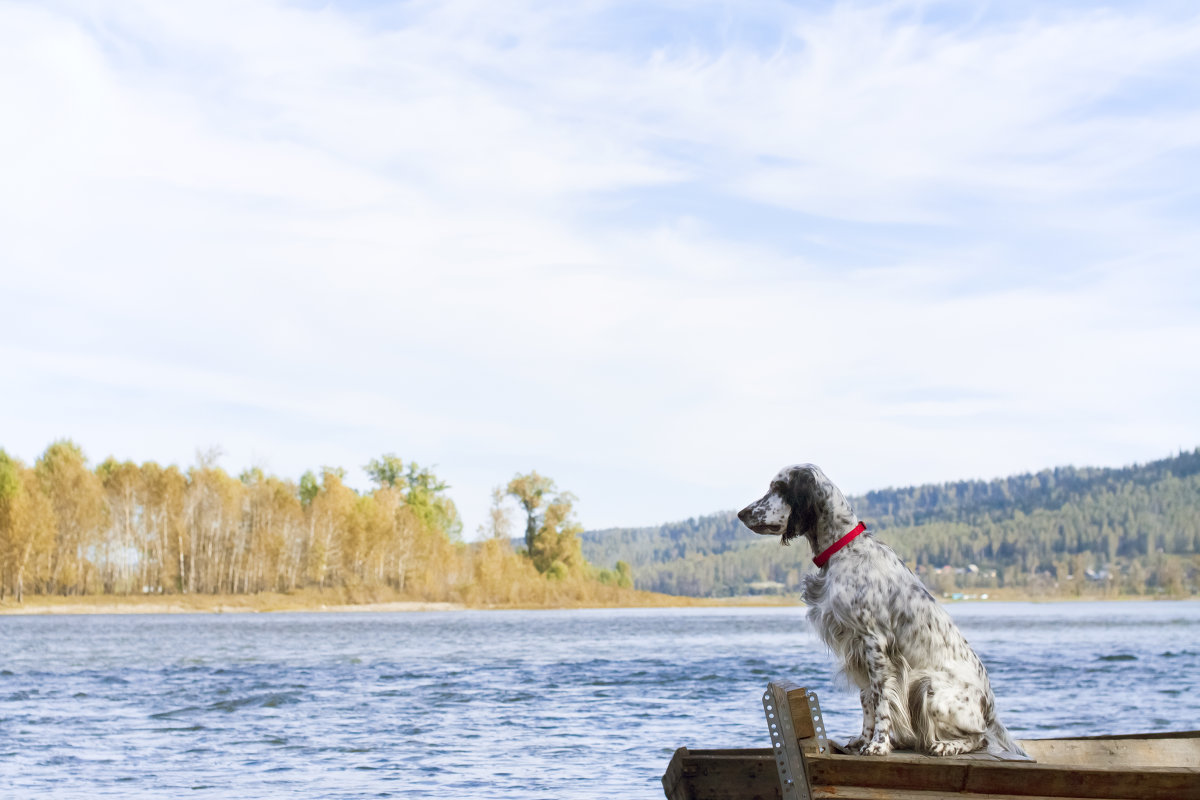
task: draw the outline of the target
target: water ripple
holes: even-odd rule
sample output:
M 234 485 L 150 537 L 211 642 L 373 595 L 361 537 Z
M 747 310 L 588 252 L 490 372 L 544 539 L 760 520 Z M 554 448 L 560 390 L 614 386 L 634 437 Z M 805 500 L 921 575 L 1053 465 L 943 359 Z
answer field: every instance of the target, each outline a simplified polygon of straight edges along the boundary
M 157 798 L 185 793 L 198 798 L 350 797 L 661 797 L 660 777 L 674 747 L 760 747 L 766 742 L 759 699 L 767 679 L 781 677 L 818 689 L 830 733 L 845 739 L 860 726 L 857 698 L 831 675 L 829 656 L 808 629 L 801 608 L 391 614 L 5 618 L 0 647 L 0 721 L 5 735 L 0 758 L 0 798 Z M 1200 603 L 961 604 L 950 609 L 989 668 L 1003 718 L 1018 735 L 1063 735 L 1193 727 L 1200 716 Z

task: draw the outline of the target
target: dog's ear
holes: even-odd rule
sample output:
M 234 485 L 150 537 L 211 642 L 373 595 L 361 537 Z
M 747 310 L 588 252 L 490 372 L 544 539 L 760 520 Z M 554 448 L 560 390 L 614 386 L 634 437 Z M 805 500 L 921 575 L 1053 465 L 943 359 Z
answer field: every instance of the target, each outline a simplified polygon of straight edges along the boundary
M 790 506 L 790 513 L 785 531 L 781 538 L 782 544 L 789 544 L 791 540 L 802 535 L 815 534 L 821 506 L 824 501 L 823 495 L 811 469 L 800 468 L 793 471 L 785 487 L 784 498 Z M 813 541 L 815 547 L 815 537 Z

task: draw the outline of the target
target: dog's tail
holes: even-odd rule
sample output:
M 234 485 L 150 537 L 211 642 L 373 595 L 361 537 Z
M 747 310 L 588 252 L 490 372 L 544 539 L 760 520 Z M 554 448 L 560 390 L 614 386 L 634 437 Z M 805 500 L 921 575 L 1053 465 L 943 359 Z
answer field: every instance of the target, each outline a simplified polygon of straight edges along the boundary
M 996 718 L 991 689 L 974 687 L 980 705 L 948 711 L 945 703 L 935 701 L 935 697 L 953 696 L 972 688 L 953 676 L 937 671 L 920 671 L 915 673 L 909 687 L 908 702 L 916 749 L 928 753 L 934 751 L 934 745 L 940 740 L 964 740 L 970 744 L 971 750 L 984 750 L 996 758 L 1007 760 L 1032 760 Z
M 993 720 L 985 733 L 985 748 L 988 753 L 999 758 L 1007 760 L 1033 760 L 1010 734 L 1003 724 L 997 720 Z
M 935 723 L 927 700 L 932 693 L 932 686 L 933 682 L 931 676 L 925 673 L 918 673 L 909 685 L 908 702 L 909 717 L 913 731 L 913 745 L 915 749 L 924 752 L 928 752 L 934 735 Z

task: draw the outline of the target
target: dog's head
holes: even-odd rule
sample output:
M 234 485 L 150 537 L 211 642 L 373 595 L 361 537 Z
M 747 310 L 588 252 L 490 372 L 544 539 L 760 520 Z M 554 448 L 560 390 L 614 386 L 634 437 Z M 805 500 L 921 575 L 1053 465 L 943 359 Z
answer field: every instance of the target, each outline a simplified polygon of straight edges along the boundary
M 772 480 L 768 492 L 761 498 L 740 511 L 737 516 L 749 529 L 759 534 L 780 536 L 781 543 L 786 545 L 799 536 L 806 536 L 815 554 L 823 533 L 847 522 L 851 524 L 856 520 L 853 510 L 842 494 L 817 466 L 810 463 L 784 467 Z

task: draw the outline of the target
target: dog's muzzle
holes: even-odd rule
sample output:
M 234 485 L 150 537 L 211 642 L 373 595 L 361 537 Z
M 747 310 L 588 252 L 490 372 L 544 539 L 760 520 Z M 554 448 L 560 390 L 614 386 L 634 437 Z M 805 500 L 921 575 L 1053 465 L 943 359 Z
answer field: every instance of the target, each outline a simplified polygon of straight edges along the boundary
M 757 534 L 768 535 L 777 535 L 783 532 L 785 526 L 778 521 L 768 520 L 763 508 L 764 503 L 760 501 L 748 506 L 738 512 L 737 516 L 746 527 Z

